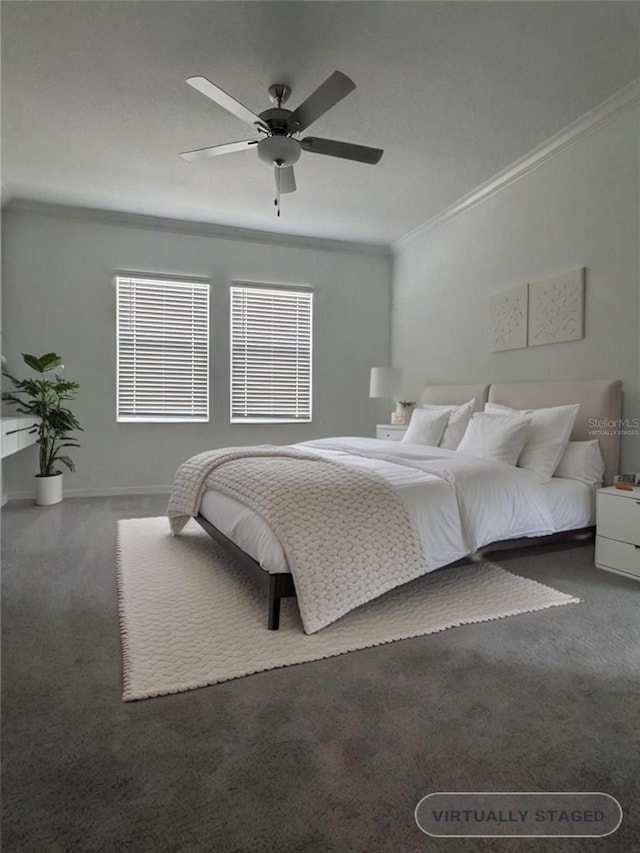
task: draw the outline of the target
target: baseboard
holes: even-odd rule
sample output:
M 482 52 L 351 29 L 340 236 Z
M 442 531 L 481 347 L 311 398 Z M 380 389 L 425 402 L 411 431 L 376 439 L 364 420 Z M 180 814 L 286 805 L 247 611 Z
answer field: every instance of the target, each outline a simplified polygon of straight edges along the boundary
M 132 495 L 169 495 L 171 490 L 171 485 L 150 485 L 146 486 L 97 487 L 83 488 L 64 488 L 63 494 L 63 498 L 96 497 L 121 496 Z M 35 495 L 35 490 L 9 492 L 6 499 L 10 500 L 34 499 Z

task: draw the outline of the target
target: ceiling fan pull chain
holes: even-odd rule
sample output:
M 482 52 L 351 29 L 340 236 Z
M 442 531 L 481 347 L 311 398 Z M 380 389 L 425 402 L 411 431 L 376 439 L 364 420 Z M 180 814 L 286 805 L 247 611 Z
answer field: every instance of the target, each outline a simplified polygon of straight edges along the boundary
M 274 202 L 277 209 L 277 217 L 280 217 L 280 167 L 282 161 L 276 160 L 274 165 L 275 167 L 276 191 L 276 198 Z

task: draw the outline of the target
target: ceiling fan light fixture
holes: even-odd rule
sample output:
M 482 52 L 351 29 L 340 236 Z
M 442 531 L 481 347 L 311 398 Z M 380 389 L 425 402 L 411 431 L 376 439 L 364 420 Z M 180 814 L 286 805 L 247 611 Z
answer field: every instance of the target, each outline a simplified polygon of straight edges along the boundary
M 297 162 L 300 157 L 301 149 L 300 143 L 296 140 L 285 136 L 270 136 L 262 139 L 257 146 L 260 159 L 272 165 L 276 164 L 281 167 L 291 166 Z

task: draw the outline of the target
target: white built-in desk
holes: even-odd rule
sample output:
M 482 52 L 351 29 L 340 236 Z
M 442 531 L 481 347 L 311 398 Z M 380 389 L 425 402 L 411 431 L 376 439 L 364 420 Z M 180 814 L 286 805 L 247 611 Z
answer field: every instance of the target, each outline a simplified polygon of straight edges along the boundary
M 38 423 L 38 419 L 26 416 L 3 416 L 1 419 L 1 426 L 0 447 L 2 459 L 32 445 L 36 444 L 37 433 L 32 434 L 28 431 L 28 427 L 33 424 Z M 7 500 L 4 494 L 0 496 L 0 505 L 4 506 Z
M 37 433 L 31 434 L 26 428 L 35 423 L 39 423 L 38 419 L 26 416 L 3 416 L 1 419 L 1 433 L 0 442 L 1 457 L 4 458 L 36 443 Z M 0 496 L 0 505 L 4 505 L 7 499 L 5 495 Z M 17 432 L 14 430 L 21 430 Z
M 25 416 L 19 416 L 15 417 L 1 417 L 2 428 L 1 433 L 1 457 L 4 458 L 36 443 L 37 434 L 31 434 L 26 428 L 35 423 L 39 423 L 37 419 L 32 418 Z M 14 430 L 22 430 L 17 432 Z

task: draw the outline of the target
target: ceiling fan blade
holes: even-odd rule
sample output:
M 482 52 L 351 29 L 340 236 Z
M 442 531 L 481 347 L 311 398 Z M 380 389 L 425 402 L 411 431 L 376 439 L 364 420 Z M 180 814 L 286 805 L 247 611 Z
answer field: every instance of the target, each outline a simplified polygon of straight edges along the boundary
M 289 117 L 288 124 L 292 131 L 301 131 L 305 129 L 357 87 L 351 79 L 341 72 L 336 71 L 323 83 L 301 104 L 297 107 Z
M 180 153 L 180 156 L 187 161 L 191 161 L 210 158 L 215 156 L 247 150 L 253 146 L 258 144 L 259 139 L 250 139 L 193 150 Z
M 258 127 L 266 127 L 260 117 L 252 112 L 242 104 L 219 87 L 210 82 L 207 78 L 200 76 L 195 76 L 187 79 L 185 82 L 243 121 L 251 125 Z
M 293 166 L 279 167 L 280 177 L 280 192 L 284 194 L 285 193 L 296 192 L 296 184 Z
M 301 146 L 303 150 L 313 153 L 326 155 L 360 162 L 370 164 L 374 164 L 378 163 L 384 152 L 384 150 L 366 146 L 314 137 L 308 137 L 300 141 Z

